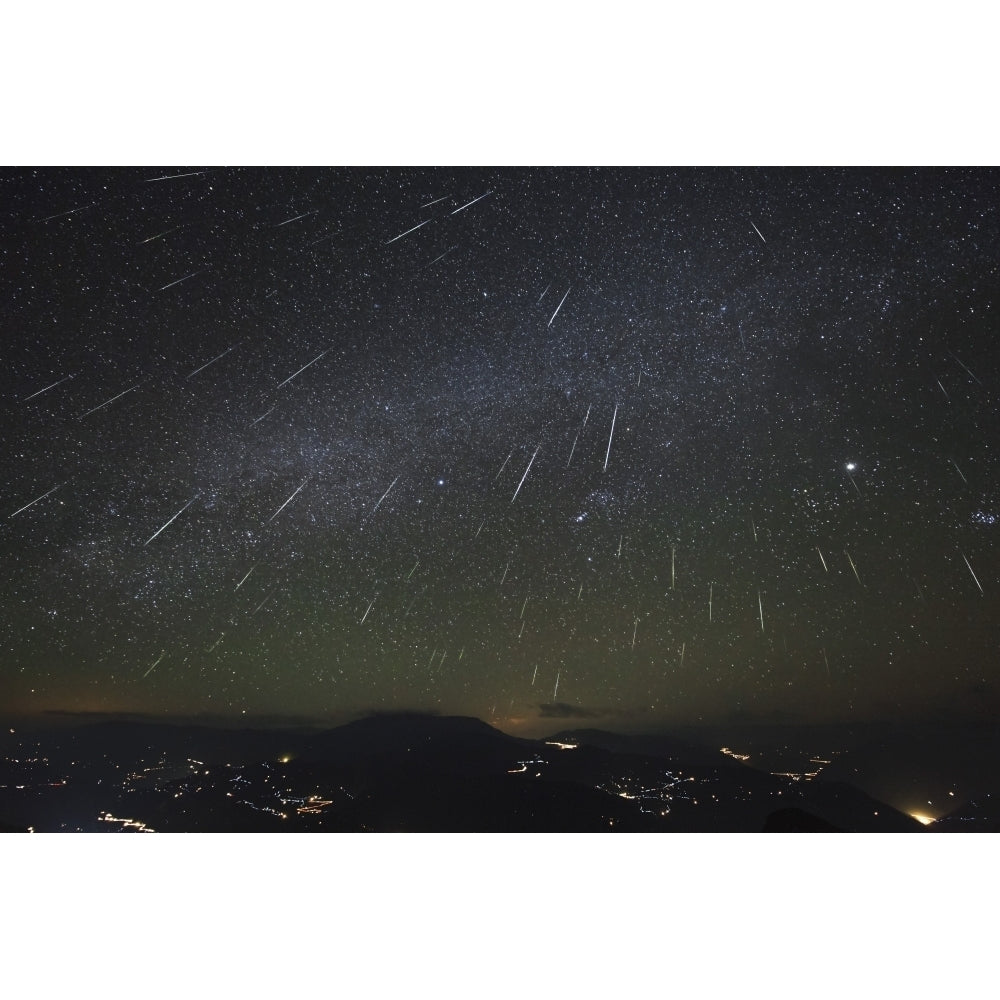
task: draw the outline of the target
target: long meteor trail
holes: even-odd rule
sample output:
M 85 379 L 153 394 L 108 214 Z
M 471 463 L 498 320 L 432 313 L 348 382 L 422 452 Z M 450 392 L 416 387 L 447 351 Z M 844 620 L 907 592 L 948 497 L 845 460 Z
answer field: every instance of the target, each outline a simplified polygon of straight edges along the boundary
M 955 361 L 980 385 L 982 385 L 982 383 L 978 377 L 953 353 L 949 351 L 948 352 Z
M 569 294 L 573 286 L 570 287 L 564 295 L 560 301 L 548 323 L 547 326 L 551 327 L 552 323 L 560 310 L 562 305 L 565 301 Z
M 276 406 L 275 403 L 270 409 L 260 416 L 256 418 L 251 422 L 250 426 L 254 426 L 254 425 L 262 420 L 273 412 Z
M 489 191 L 484 194 L 476 198 L 457 209 L 450 214 L 456 214 L 461 211 L 467 208 L 486 197 L 493 193 Z
M 399 477 L 398 475 L 393 481 L 385 492 L 380 498 L 373 508 L 370 516 L 373 515 L 378 508 L 398 481 Z
M 849 553 L 845 549 L 845 555 L 846 555 L 852 570 L 859 584 L 861 583 L 857 570 L 852 558 Z
M 454 245 L 424 266 L 428 267 L 439 261 L 445 257 L 449 253 L 453 250 L 456 249 L 457 245 Z
M 606 456 L 604 466 L 604 471 L 606 471 L 608 463 L 617 413 L 618 404 L 616 404 L 613 417 Z
M 101 404 L 81 414 L 79 420 L 109 405 L 113 402 L 138 388 L 141 383 L 137 383 L 136 385 L 122 392 Z
M 272 515 L 265 523 L 269 523 L 274 520 L 283 509 L 288 506 L 295 497 L 304 487 L 308 481 L 308 476 L 291 495 Z
M 567 469 L 570 465 L 575 449 L 579 434 L 577 434 L 574 440 L 569 456 L 567 463 Z
M 63 212 L 55 214 L 40 220 L 42 223 L 58 218 L 64 217 L 84 210 L 97 204 L 98 203 L 89 203 L 89 204 Z
M 406 235 L 415 231 L 432 220 L 428 219 L 414 227 L 398 235 L 387 241 L 385 245 L 388 245 Z
M 145 679 L 162 660 L 164 658 L 166 651 L 164 650 L 148 670 L 147 670 L 142 679 Z
M 143 245 L 161 238 L 183 227 L 184 224 L 182 224 L 139 241 L 138 245 Z
M 512 449 L 498 472 L 495 477 L 496 480 L 501 475 L 504 469 L 508 463 L 514 452 L 514 449 Z
M 589 404 L 579 431 L 574 439 L 569 458 L 567 462 L 567 469 L 571 462 L 580 433 L 582 433 L 586 426 L 592 408 L 592 404 Z
M 511 505 L 515 500 L 529 472 L 535 458 L 540 448 L 540 443 L 536 448 L 533 454 L 511 501 Z
M 329 348 L 309 362 L 277 386 L 276 389 L 279 389 L 290 382 L 310 366 L 315 363 L 328 353 L 330 349 Z
M 65 377 L 26 397 L 21 401 L 28 401 L 74 377 L 75 373 Z
M 195 271 L 181 278 L 167 284 L 158 289 L 158 291 L 163 291 L 175 286 L 193 277 L 203 273 L 212 268 L 208 266 Z
M 217 361 L 233 350 L 238 345 L 233 345 L 210 360 L 185 377 L 188 379 L 202 371 Z
M 59 488 L 59 484 L 30 502 L 18 510 L 7 516 L 12 517 L 26 510 Z
M 985 596 L 983 589 L 972 567 L 964 553 L 961 553 L 968 569 L 982 595 Z
M 285 220 L 275 225 L 275 228 L 279 228 L 306 217 L 318 213 L 319 210 L 312 210 L 314 211 L 307 212 Z
M 206 170 L 199 171 L 196 171 L 171 175 L 165 175 L 146 179 L 145 183 L 149 183 L 173 179 L 178 179 L 186 177 L 203 175 L 209 171 Z
M 189 501 L 145 542 L 144 546 L 149 544 L 153 540 L 169 526 L 185 510 L 193 503 L 196 497 L 192 497 Z

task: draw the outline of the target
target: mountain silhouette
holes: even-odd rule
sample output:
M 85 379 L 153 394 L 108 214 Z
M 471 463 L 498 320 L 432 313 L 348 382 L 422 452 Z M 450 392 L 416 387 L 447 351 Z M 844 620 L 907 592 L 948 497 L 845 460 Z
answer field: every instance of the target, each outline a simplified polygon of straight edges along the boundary
M 924 831 L 919 823 L 849 783 L 817 780 L 795 782 L 665 734 L 622 735 L 594 729 L 565 731 L 543 741 L 510 736 L 476 718 L 396 713 L 377 714 L 325 731 L 234 730 L 135 722 L 109 722 L 32 734 L 30 756 L 13 753 L 0 774 L 0 815 L 10 827 L 44 830 L 268 831 L 597 832 Z

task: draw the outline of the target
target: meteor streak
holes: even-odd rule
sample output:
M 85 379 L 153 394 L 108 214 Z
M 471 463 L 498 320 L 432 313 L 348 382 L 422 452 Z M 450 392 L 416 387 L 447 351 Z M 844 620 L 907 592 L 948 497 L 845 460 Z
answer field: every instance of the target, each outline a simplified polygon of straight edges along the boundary
M 512 498 L 511 505 L 514 502 L 529 472 L 535 458 L 540 448 L 540 443 L 536 448 L 521 480 Z
M 253 610 L 250 614 L 255 614 L 260 611 L 276 592 L 278 588 L 274 587 L 265 597 Z
M 852 570 L 859 584 L 861 583 L 860 578 L 857 572 L 854 562 L 849 553 L 845 549 L 845 554 L 847 557 L 850 564 Z
M 183 227 L 183 225 L 179 225 L 140 241 L 137 245 L 142 245 L 154 241 Z
M 57 218 L 64 217 L 86 209 L 87 208 L 92 207 L 98 203 L 89 203 L 89 204 L 70 210 L 52 215 L 41 220 L 41 222 L 47 222 Z
M 276 389 L 279 389 L 291 381 L 309 367 L 328 353 L 330 349 L 327 349 L 311 361 L 306 364 L 292 375 L 277 386 Z
M 391 491 L 400 477 L 398 475 L 393 481 L 385 492 L 380 498 L 371 512 L 372 516 Z
M 441 260 L 442 259 L 453 250 L 458 246 L 456 245 L 449 248 L 443 253 L 429 262 L 425 267 L 428 267 Z
M 308 481 L 308 477 L 306 477 L 297 489 L 292 494 L 265 523 L 269 523 L 274 520 L 277 516 L 295 497 L 304 487 Z
M 493 193 L 489 191 L 484 194 L 476 198 L 455 210 L 451 214 L 456 214 L 461 211 L 467 208 L 486 197 Z
M 852 462 L 847 469 L 847 474 L 854 488 L 860 497 L 863 499 L 863 495 L 860 490 L 851 474 L 852 467 L 854 467 Z
M 137 383 L 136 385 L 122 392 L 101 404 L 81 414 L 79 420 L 109 405 L 113 402 L 138 388 L 141 383 Z
M 274 228 L 279 228 L 283 226 L 299 220 L 313 214 L 317 214 L 319 210 L 315 210 L 295 216 L 280 223 L 276 224 Z
M 571 286 L 564 295 L 546 326 L 551 327 L 552 323 L 560 310 L 562 305 L 565 301 L 569 294 L 573 286 Z
M 26 397 L 21 401 L 28 401 L 59 385 L 75 376 L 75 373 L 65 377 Z
M 253 426 L 257 423 L 261 421 L 273 412 L 277 404 L 274 404 L 270 409 L 260 416 L 256 418 L 251 422 L 250 426 Z
M 617 413 L 618 405 L 616 403 L 613 417 L 607 451 L 604 466 L 604 471 L 606 471 L 608 463 Z
M 428 219 L 414 227 L 390 239 L 385 245 L 388 245 L 405 236 L 415 231 L 432 220 Z
M 46 497 L 59 488 L 59 484 L 30 502 L 18 510 L 7 516 L 9 517 L 13 517 L 27 509 Z
M 224 351 L 185 377 L 188 379 L 202 371 L 234 349 L 236 345 L 232 345 Z
M 178 179 L 193 176 L 203 175 L 209 171 L 206 170 L 183 173 L 173 175 L 164 175 L 146 179 L 145 183 L 157 182 L 172 179 Z
M 972 567 L 964 553 L 961 553 L 969 571 L 982 595 L 985 596 L 983 589 Z
M 166 650 L 164 650 L 152 665 L 146 672 L 141 679 L 145 679 L 162 660 L 164 658 Z
M 161 533 L 195 501 L 196 497 L 192 497 L 185 505 L 148 539 L 144 542 L 144 546 L 149 544 L 153 540 Z
M 953 353 L 949 351 L 950 356 L 980 385 L 982 385 L 982 383 L 978 377 Z
M 211 268 L 211 266 L 207 266 L 189 274 L 181 278 L 167 284 L 158 289 L 158 291 L 163 291 L 175 286 L 193 277 L 205 272 Z
M 496 480 L 501 475 L 513 454 L 514 450 L 513 448 L 502 465 L 495 477 Z

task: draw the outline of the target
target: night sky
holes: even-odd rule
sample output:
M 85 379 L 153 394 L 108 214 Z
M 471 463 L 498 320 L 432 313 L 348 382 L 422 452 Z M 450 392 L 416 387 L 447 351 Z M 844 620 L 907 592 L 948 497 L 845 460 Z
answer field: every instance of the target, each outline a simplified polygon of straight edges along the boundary
M 994 668 L 1000 637 L 1000 468 L 996 441 L 998 180 L 996 169 L 749 169 L 528 168 L 240 169 L 179 166 L 130 169 L 4 169 L 0 174 L 0 300 L 3 304 L 0 698 L 7 712 L 116 712 L 334 721 L 371 710 L 419 709 L 474 716 L 523 734 L 582 724 L 618 729 L 705 722 L 987 719 L 1000 708 Z

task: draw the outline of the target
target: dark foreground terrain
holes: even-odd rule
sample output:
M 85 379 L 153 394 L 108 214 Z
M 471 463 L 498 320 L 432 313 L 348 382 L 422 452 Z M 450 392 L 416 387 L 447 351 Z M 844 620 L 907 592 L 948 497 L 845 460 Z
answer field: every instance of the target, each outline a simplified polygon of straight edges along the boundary
M 627 736 L 584 730 L 560 733 L 545 740 L 518 739 L 471 718 L 392 715 L 367 718 L 326 732 L 230 730 L 148 723 L 106 722 L 65 728 L 5 731 L 0 742 L 0 830 L 68 831 L 261 832 L 293 831 L 560 832 L 917 832 L 927 829 L 998 830 L 988 789 L 961 800 L 929 827 L 862 790 L 863 767 L 851 767 L 852 750 L 803 757 L 801 766 L 766 761 L 767 755 L 682 742 L 674 738 Z M 853 750 L 860 764 L 872 757 L 870 743 Z

